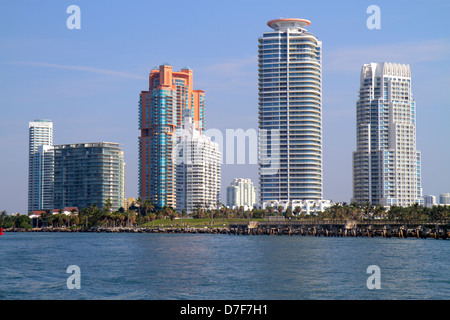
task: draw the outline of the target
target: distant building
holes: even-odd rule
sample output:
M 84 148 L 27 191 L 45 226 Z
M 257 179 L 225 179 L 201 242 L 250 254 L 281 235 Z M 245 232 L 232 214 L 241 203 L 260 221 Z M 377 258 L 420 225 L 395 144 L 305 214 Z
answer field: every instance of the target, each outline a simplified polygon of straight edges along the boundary
M 98 142 L 96 143 L 86 143 L 59 145 L 54 146 L 54 208 L 77 207 L 81 209 L 95 204 L 101 210 L 109 197 L 114 212 L 123 206 L 124 192 L 124 156 L 117 143 Z
M 450 193 L 441 193 L 439 199 L 439 203 L 442 205 L 450 205 Z
M 435 205 L 437 205 L 436 198 L 436 196 L 430 195 L 425 195 L 424 197 L 423 195 L 424 204 L 423 202 L 424 207 L 431 207 Z
M 63 214 L 67 216 L 72 215 L 78 215 L 79 211 L 78 208 L 74 207 L 67 207 L 62 209 L 58 209 L 48 210 L 49 211 L 51 215 L 59 214 Z M 43 226 L 39 224 L 39 220 L 41 220 L 42 222 L 41 216 L 45 214 L 46 214 L 47 210 L 36 210 L 29 214 L 29 218 L 31 219 L 31 223 L 32 227 L 36 227 Z
M 52 187 L 53 181 L 53 157 L 52 159 L 53 151 L 51 146 L 53 143 L 53 123 L 49 120 L 36 120 L 29 123 L 29 165 L 28 188 L 28 212 L 44 209 L 52 209 L 53 191 Z
M 196 129 L 189 110 L 185 108 L 184 113 L 184 120 L 180 129 L 181 130 L 177 130 L 179 140 L 174 150 L 174 162 L 176 170 L 176 208 L 180 213 L 183 209 L 188 213 L 194 212 L 197 208 L 206 209 L 216 209 L 219 201 L 221 177 L 221 153 L 218 143 L 212 141 L 210 137 L 203 135 L 200 131 Z
M 252 209 L 256 203 L 256 190 L 251 179 L 235 178 L 232 182 L 227 188 L 227 206 L 231 208 L 238 208 L 242 206 L 246 209 Z
M 128 211 L 130 207 L 131 206 L 135 204 L 136 200 L 136 199 L 131 197 L 129 198 L 124 198 L 124 203 L 123 207 L 125 211 Z

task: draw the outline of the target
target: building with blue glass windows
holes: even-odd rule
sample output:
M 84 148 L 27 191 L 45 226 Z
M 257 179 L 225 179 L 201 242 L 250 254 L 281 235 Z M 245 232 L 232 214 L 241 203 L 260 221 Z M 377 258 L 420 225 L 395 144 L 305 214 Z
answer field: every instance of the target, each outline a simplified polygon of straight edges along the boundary
M 181 127 L 184 113 L 188 110 L 191 114 L 195 129 L 202 133 L 205 127 L 205 95 L 203 90 L 193 90 L 193 71 L 187 67 L 178 72 L 173 71 L 171 65 L 165 64 L 153 69 L 149 76 L 149 90 L 141 92 L 139 102 L 139 128 L 140 132 L 139 143 L 139 193 L 141 200 L 150 200 L 155 207 L 160 208 L 168 206 L 176 209 L 176 172 L 173 160 L 173 152 L 176 142 L 176 129 Z
M 323 182 L 322 165 L 323 161 L 322 142 L 322 42 L 314 35 L 305 29 L 311 22 L 303 19 L 275 19 L 267 23 L 272 30 L 264 33 L 259 39 L 259 157 L 259 200 L 263 207 L 270 203 L 277 203 L 288 207 L 299 201 L 323 201 Z M 273 161 L 267 161 L 269 156 L 278 158 L 277 166 L 273 171 Z
M 363 65 L 360 77 L 360 83 L 359 98 L 356 105 L 356 150 L 353 154 L 353 201 L 362 204 L 369 203 L 374 205 L 379 204 L 385 206 L 409 206 L 415 203 L 423 204 L 421 181 L 421 158 L 420 153 L 416 148 L 416 123 L 417 117 L 416 106 L 411 89 L 411 73 L 409 65 L 393 63 L 371 63 Z
M 125 184 L 124 182 L 125 172 L 124 154 L 117 143 L 103 142 L 96 142 L 94 143 L 79 143 L 53 146 L 54 152 L 54 189 L 53 194 L 54 208 L 61 209 L 67 207 L 76 207 L 80 209 L 88 207 L 95 204 L 98 208 L 102 209 L 108 198 L 111 203 L 111 210 L 116 211 L 123 206 Z

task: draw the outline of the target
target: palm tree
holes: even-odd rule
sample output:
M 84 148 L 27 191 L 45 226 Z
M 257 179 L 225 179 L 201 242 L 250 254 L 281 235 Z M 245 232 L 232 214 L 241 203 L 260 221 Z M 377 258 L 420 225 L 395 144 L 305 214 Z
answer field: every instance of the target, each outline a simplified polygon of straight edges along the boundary
M 164 206 L 162 210 L 162 214 L 165 216 L 169 216 L 169 217 L 173 224 L 173 221 L 176 216 L 177 215 L 175 210 L 168 206 Z
M 292 213 L 291 207 L 287 207 L 287 209 L 285 211 L 284 215 L 286 219 L 291 219 Z
M 263 219 L 265 219 L 268 213 L 267 209 L 262 209 L 261 213 L 262 211 L 262 215 Z
M 280 206 L 277 207 L 277 209 L 280 216 L 282 212 L 283 212 L 284 208 L 284 207 L 280 205 Z
M 380 218 L 384 218 L 386 216 L 386 212 L 384 207 L 380 205 L 376 205 L 374 211 L 374 216 Z
M 47 226 L 49 223 L 52 216 L 52 214 L 50 210 L 46 210 L 41 216 L 42 220 L 45 224 Z
M 180 215 L 180 224 L 182 227 L 183 223 L 183 216 L 186 216 L 186 210 L 184 209 L 182 209 Z
M 243 206 L 239 206 L 238 211 L 238 217 L 241 218 L 243 217 L 244 212 L 244 208 Z
M 154 221 L 156 217 L 156 214 L 155 213 L 151 213 L 149 216 L 152 222 L 152 228 L 154 225 Z
M 225 207 L 224 212 L 225 212 L 225 216 L 226 216 L 228 223 L 230 219 L 230 217 L 231 209 L 227 207 Z
M 103 209 L 104 212 L 111 212 L 112 210 L 112 203 L 110 198 L 108 197 L 104 204 Z
M 53 219 L 57 222 L 58 227 L 61 227 L 62 221 L 63 223 L 63 218 L 61 213 L 57 213 L 59 214 L 55 214 Z
M 370 218 L 372 217 L 374 208 L 371 203 L 367 202 L 366 202 L 363 207 L 363 211 L 365 218 Z
M 144 215 L 147 216 L 150 211 L 151 213 L 154 209 L 154 207 L 151 201 L 147 199 L 143 202 L 142 207 L 143 212 L 144 210 Z
M 202 219 L 204 218 L 204 214 L 203 210 L 200 205 L 198 205 L 195 210 L 195 215 L 198 219 Z
M 140 212 L 142 203 L 143 202 L 141 198 L 142 197 L 138 197 L 134 202 L 134 205 L 140 208 L 139 209 L 138 211 Z

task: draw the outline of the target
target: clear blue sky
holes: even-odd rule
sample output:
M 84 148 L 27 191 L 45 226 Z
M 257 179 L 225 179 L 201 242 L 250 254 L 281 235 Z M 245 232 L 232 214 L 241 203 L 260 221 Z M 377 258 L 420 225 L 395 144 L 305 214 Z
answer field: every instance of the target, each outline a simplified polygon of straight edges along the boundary
M 282 17 L 304 18 L 313 21 L 307 29 L 323 41 L 323 129 L 324 151 L 324 199 L 349 202 L 352 195 L 351 155 L 355 148 L 355 104 L 358 92 L 360 69 L 363 63 L 378 62 L 393 62 L 411 64 L 413 93 L 417 103 L 417 146 L 423 156 L 422 171 L 424 195 L 450 192 L 450 98 L 450 3 L 446 1 L 281 1 L 242 0 L 238 1 L 157 1 L 147 0 L 111 1 L 43 0 L 37 1 L 1 0 L 0 9 L 0 210 L 25 213 L 27 208 L 28 122 L 37 119 L 51 119 L 54 124 L 54 144 L 107 141 L 122 143 L 126 162 L 126 197 L 137 197 L 138 127 L 138 99 L 140 91 L 148 88 L 147 77 L 152 67 L 168 62 L 177 70 L 189 65 L 194 71 L 194 88 L 206 91 L 206 126 L 221 129 L 257 129 L 257 38 L 268 29 L 266 21 Z M 234 177 L 252 178 L 257 183 L 257 165 L 223 165 L 222 193 Z M 370 30 L 366 27 L 367 7 L 374 4 L 381 8 L 381 30 Z M 66 8 L 74 3 L 81 8 L 81 30 L 68 30 Z

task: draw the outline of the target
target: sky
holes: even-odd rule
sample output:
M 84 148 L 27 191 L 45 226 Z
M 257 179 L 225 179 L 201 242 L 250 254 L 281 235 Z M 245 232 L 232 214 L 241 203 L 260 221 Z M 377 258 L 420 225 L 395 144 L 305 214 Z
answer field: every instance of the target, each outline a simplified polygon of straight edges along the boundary
M 206 95 L 206 129 L 235 129 L 257 129 L 258 105 L 258 37 L 270 30 L 266 21 L 279 18 L 303 18 L 311 21 L 308 31 L 316 35 L 323 43 L 323 176 L 324 198 L 336 202 L 350 202 L 352 195 L 352 153 L 356 148 L 356 106 L 361 68 L 364 63 L 387 62 L 410 64 L 412 76 L 412 90 L 417 108 L 417 148 L 422 154 L 422 193 L 434 195 L 450 192 L 450 3 L 446 1 L 392 1 L 370 0 L 325 1 L 197 0 L 188 1 L 118 0 L 114 1 L 46 0 L 1 0 L 0 5 L 0 209 L 12 213 L 27 212 L 28 161 L 28 123 L 36 119 L 52 119 L 54 126 L 54 144 L 107 141 L 120 143 L 125 154 L 126 170 L 126 197 L 138 197 L 138 101 L 140 92 L 148 89 L 148 74 L 153 67 L 168 63 L 177 71 L 187 66 L 194 71 L 194 89 L 204 90 Z M 257 164 L 235 164 L 222 165 L 222 202 L 225 202 L 226 188 L 234 178 L 250 178 L 258 186 Z M 80 7 L 80 29 L 69 29 L 66 24 L 72 13 L 66 10 L 71 4 Z M 374 12 L 366 12 L 370 4 L 380 7 L 380 29 L 369 29 L 366 24 Z

